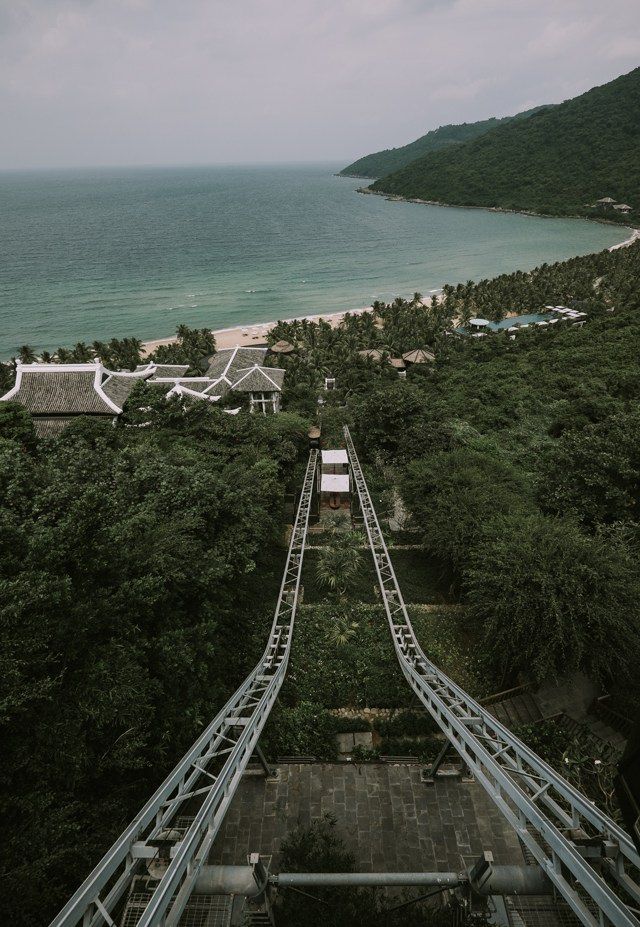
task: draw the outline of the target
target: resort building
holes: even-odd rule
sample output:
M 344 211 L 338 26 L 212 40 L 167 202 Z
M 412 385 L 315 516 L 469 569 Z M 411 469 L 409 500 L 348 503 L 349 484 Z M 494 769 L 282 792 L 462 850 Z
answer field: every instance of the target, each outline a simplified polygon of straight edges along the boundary
M 515 338 L 518 332 L 532 328 L 550 328 L 563 321 L 568 322 L 575 326 L 582 326 L 587 318 L 587 313 L 564 306 L 544 306 L 545 311 L 516 316 L 508 316 L 497 322 L 484 319 L 471 319 L 467 325 L 459 326 L 453 329 L 454 334 L 477 338 L 485 337 L 490 333 L 506 332 L 511 339 Z
M 151 363 L 140 365 L 133 371 L 110 371 L 97 359 L 92 363 L 69 364 L 47 363 L 17 364 L 15 385 L 0 401 L 14 401 L 24 406 L 33 415 L 36 432 L 41 437 L 57 436 L 74 418 L 85 415 L 113 421 L 121 414 L 125 403 L 137 383 L 144 381 L 165 391 L 166 395 L 217 402 L 228 392 L 247 398 L 249 411 L 265 414 L 279 412 L 285 370 L 261 366 L 267 349 L 239 348 L 222 351 L 210 358 L 207 376 L 187 378 L 188 365 L 164 365 Z M 240 411 L 239 407 L 224 410 L 233 415 Z
M 250 411 L 264 414 L 277 413 L 281 405 L 281 395 L 285 373 L 284 369 L 268 367 L 262 365 L 267 353 L 267 348 L 239 347 L 221 351 L 210 357 L 206 374 L 200 377 L 186 377 L 183 372 L 173 375 L 154 376 L 151 381 L 154 385 L 165 386 L 168 396 L 178 395 L 187 398 L 216 402 L 229 393 L 237 395 L 238 399 L 245 398 Z
M 612 208 L 622 214 L 626 215 L 632 211 L 632 207 L 627 204 L 616 204 Z
M 14 401 L 24 406 L 33 415 L 36 432 L 41 437 L 57 435 L 75 418 L 81 415 L 113 420 L 121 414 L 124 403 L 137 383 L 150 377 L 153 371 L 116 372 L 107 370 L 97 359 L 94 363 L 74 364 L 37 363 L 16 365 L 16 381 L 14 386 L 0 401 Z

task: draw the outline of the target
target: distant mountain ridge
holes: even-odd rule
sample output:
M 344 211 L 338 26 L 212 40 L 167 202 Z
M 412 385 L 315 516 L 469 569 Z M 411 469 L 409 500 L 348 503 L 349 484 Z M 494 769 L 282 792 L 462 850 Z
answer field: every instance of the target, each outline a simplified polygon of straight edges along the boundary
M 629 73 L 556 106 L 535 113 L 526 119 L 512 120 L 466 142 L 424 155 L 403 168 L 378 180 L 369 187 L 370 191 L 457 205 L 509 209 L 556 215 L 602 215 L 620 221 L 640 222 L 640 67 Z M 627 204 L 633 208 L 628 218 L 615 211 L 612 205 L 595 211 L 593 204 L 603 197 L 611 197 L 616 204 Z
M 436 151 L 471 140 L 503 124 L 519 119 L 523 119 L 547 107 L 538 107 L 516 115 L 499 118 L 493 117 L 479 122 L 445 125 L 430 131 L 416 140 L 406 145 L 369 154 L 357 160 L 339 172 L 341 176 L 351 176 L 366 178 L 379 178 L 403 168 L 422 156 L 432 151 Z

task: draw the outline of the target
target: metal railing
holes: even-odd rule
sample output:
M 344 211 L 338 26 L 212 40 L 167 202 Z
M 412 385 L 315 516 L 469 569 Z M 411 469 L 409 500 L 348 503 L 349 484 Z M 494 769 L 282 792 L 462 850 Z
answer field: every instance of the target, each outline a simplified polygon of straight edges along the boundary
M 187 801 L 200 803 L 195 817 L 183 838 L 174 845 L 166 868 L 138 921 L 138 927 L 176 927 L 246 767 L 252 755 L 285 677 L 291 645 L 318 453 L 313 449 L 309 456 L 270 637 L 262 658 L 251 673 L 52 922 L 50 927 L 98 927 L 103 924 L 114 926 L 114 911 L 145 862 L 157 854 L 157 845 Z
M 426 657 L 414 633 L 349 430 L 345 425 L 344 432 L 351 467 L 396 654 L 408 683 L 435 720 L 581 922 L 588 927 L 639 927 L 640 879 L 640 858 L 630 837 L 612 820 L 540 758 Z

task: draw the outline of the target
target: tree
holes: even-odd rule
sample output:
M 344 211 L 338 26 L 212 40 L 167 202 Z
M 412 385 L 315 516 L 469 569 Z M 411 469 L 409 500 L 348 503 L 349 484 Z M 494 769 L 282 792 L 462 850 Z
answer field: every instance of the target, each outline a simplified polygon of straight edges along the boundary
M 24 407 L 14 402 L 1 402 L 0 407 L 0 438 L 7 439 L 15 442 L 26 450 L 33 452 L 37 443 L 32 416 Z
M 639 522 L 640 516 L 640 413 L 635 406 L 582 429 L 564 433 L 552 446 L 545 460 L 538 487 L 538 494 L 541 506 L 548 512 L 559 514 L 569 514 L 589 527 L 623 521 Z
M 359 623 L 355 621 L 350 621 L 348 617 L 344 616 L 335 616 L 332 621 L 327 636 L 328 641 L 337 646 L 342 646 L 356 637 L 359 626 Z
M 0 404 L 0 632 L 0 825 L 5 836 L 0 852 L 4 888 L 0 901 L 0 921 L 27 927 L 53 915 L 198 734 L 250 668 L 251 653 L 224 645 L 240 632 L 246 640 L 264 603 L 266 579 L 281 545 L 284 487 L 306 441 L 305 423 L 291 415 L 231 417 L 203 403 L 175 410 L 163 400 L 147 428 L 121 427 L 81 418 L 69 425 L 61 439 L 39 449 L 30 448 L 31 421 L 27 411 L 8 403 Z
M 26 344 L 21 346 L 18 351 L 18 358 L 22 364 L 30 364 L 36 361 L 37 359 L 34 349 L 30 345 Z
M 310 893 L 302 893 L 283 890 L 279 893 L 276 910 L 277 920 L 291 927 L 365 927 L 452 927 L 455 920 L 448 909 L 429 907 L 418 902 L 393 910 L 400 903 L 396 892 L 390 898 L 383 892 L 368 889 L 346 888 L 319 888 Z M 326 814 L 322 818 L 314 819 L 308 828 L 299 827 L 288 835 L 281 847 L 281 871 L 296 872 L 353 872 L 355 868 L 355 857 L 347 848 L 340 831 L 340 824 L 334 815 Z M 417 895 L 407 893 L 402 897 L 406 900 Z
M 421 532 L 426 549 L 450 562 L 458 571 L 462 570 L 486 522 L 500 513 L 525 512 L 529 506 L 526 483 L 515 469 L 497 455 L 495 450 L 481 445 L 477 448 L 466 446 L 454 448 L 448 452 L 442 451 L 410 463 L 401 484 L 402 496 Z
M 640 658 L 640 590 L 634 558 L 626 547 L 613 537 L 588 537 L 574 522 L 533 513 L 519 513 L 494 517 L 481 530 L 469 555 L 464 574 L 464 592 L 472 617 L 482 624 L 486 646 L 501 672 L 515 674 L 521 672 L 537 680 L 582 669 L 601 679 L 631 678 Z
M 215 352 L 216 348 L 215 336 L 209 329 L 191 329 L 184 325 L 179 325 L 177 329 L 177 341 L 166 345 L 159 345 L 148 359 L 161 364 L 188 364 L 192 370 L 201 373 L 200 366 L 201 361 Z
M 357 574 L 362 564 L 362 555 L 360 550 L 353 544 L 341 546 L 332 546 L 324 548 L 320 551 L 316 567 L 316 577 L 319 585 L 342 596 Z

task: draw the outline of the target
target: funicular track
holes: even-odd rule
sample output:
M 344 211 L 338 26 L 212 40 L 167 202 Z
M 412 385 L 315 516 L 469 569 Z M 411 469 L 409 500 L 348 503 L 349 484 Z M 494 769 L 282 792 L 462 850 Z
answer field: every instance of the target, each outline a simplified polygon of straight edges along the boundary
M 630 837 L 612 820 L 543 761 L 427 658 L 415 636 L 349 430 L 345 425 L 344 432 L 349 459 L 397 658 L 409 685 L 517 833 L 524 845 L 585 927 L 640 927 L 640 858 Z
M 138 927 L 177 927 L 216 836 L 285 678 L 290 652 L 318 453 L 312 449 L 309 456 L 270 637 L 263 655 L 258 664 L 53 921 L 50 927 L 98 927 L 103 924 L 116 925 L 124 896 L 128 893 L 136 877 L 152 859 L 158 867 L 160 876 L 137 922 Z M 182 830 L 175 825 L 187 806 L 196 808 L 192 823 Z

